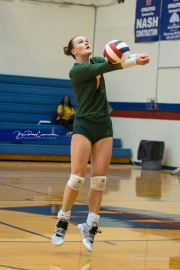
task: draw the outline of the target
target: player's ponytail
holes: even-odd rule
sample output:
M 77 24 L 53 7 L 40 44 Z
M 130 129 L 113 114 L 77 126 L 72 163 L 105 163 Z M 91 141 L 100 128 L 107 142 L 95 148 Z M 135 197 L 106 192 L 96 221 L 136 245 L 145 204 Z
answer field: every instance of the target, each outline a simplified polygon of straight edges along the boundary
M 71 52 L 74 47 L 73 41 L 75 37 L 73 38 L 69 41 L 68 46 L 63 47 L 64 53 L 65 55 L 70 56 L 72 56 L 75 60 L 75 56 L 71 53 L 73 52 Z
M 65 46 L 64 48 L 63 46 L 64 53 L 65 55 L 70 56 L 71 54 L 69 51 L 67 46 Z

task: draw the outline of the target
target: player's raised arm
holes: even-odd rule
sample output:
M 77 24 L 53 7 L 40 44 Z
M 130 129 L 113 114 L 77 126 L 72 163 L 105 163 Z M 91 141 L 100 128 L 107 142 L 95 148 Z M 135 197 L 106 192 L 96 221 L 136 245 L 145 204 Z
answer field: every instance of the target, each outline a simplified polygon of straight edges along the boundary
M 130 55 L 130 57 L 126 60 L 121 63 L 122 68 L 124 69 L 132 67 L 138 65 L 144 65 L 148 64 L 150 60 L 148 55 L 145 53 L 141 53 L 143 54 L 136 54 Z

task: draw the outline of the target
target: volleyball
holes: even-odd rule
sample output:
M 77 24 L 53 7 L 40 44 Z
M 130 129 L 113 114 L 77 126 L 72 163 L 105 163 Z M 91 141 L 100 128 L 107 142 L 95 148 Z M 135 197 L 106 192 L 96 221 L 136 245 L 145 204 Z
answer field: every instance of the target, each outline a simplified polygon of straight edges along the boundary
M 109 42 L 105 46 L 103 54 L 105 59 L 108 63 L 115 64 L 120 63 L 124 61 L 130 57 L 130 51 L 129 47 L 125 42 L 118 40 L 114 40 Z

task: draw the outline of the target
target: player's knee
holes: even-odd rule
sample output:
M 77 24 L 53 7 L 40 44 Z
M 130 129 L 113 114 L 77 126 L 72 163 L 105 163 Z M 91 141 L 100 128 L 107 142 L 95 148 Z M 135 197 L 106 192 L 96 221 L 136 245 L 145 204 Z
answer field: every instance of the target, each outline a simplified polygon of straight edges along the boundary
M 99 191 L 103 191 L 105 189 L 107 178 L 106 176 L 95 176 L 90 178 L 91 180 L 91 187 L 95 190 Z
M 84 182 L 84 177 L 82 177 L 75 175 L 72 174 L 71 173 L 70 178 L 68 182 L 68 186 L 74 190 L 78 190 L 76 191 L 80 190 Z

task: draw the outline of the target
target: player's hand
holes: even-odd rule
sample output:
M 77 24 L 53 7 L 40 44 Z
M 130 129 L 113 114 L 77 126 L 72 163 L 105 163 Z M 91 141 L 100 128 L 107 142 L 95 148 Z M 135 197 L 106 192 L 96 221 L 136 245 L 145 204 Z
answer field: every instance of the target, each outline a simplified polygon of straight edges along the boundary
M 150 61 L 149 56 L 145 53 L 141 53 L 143 54 L 137 54 L 136 59 L 137 66 L 138 65 L 145 65 L 149 63 Z

